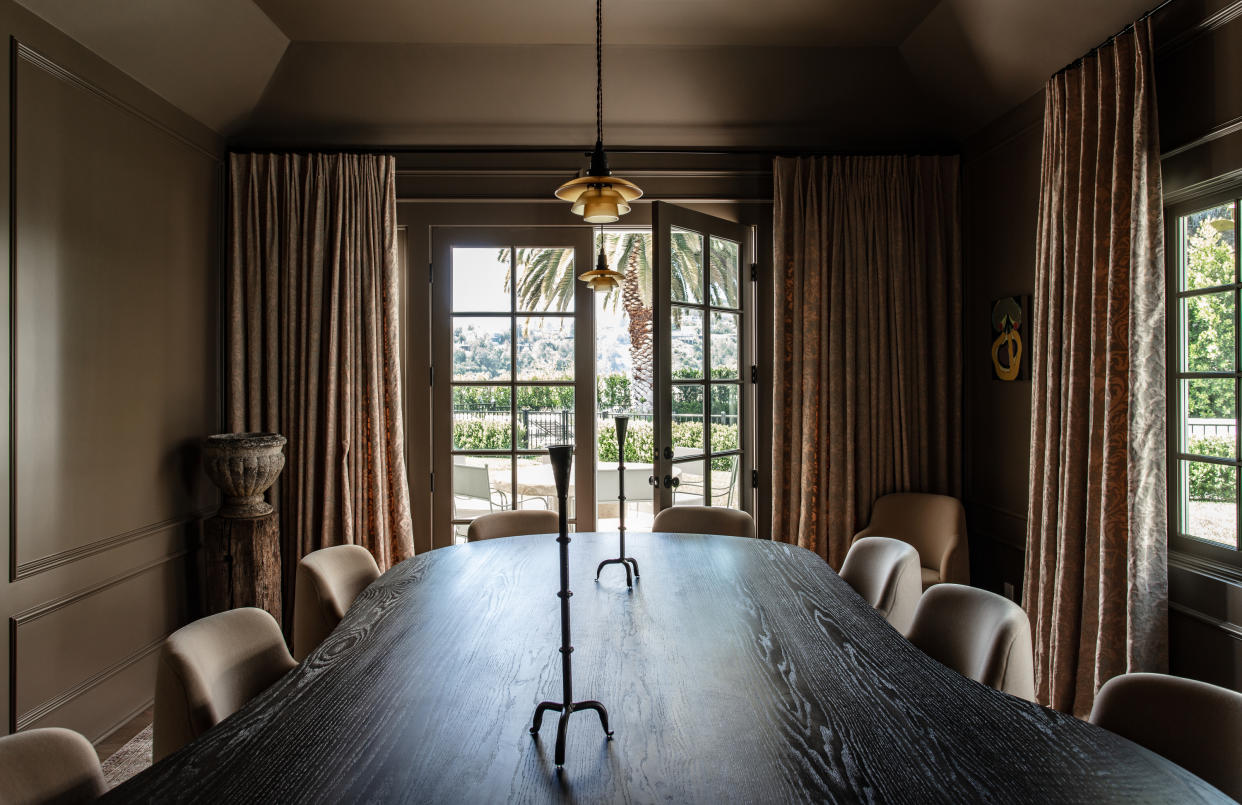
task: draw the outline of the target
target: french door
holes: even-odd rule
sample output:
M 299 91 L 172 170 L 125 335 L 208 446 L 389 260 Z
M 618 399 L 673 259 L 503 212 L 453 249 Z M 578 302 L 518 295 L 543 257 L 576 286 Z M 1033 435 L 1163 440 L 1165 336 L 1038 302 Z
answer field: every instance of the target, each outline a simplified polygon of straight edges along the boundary
M 754 293 L 747 253 L 754 254 L 748 227 L 662 202 L 654 202 L 652 215 L 655 259 L 653 276 L 655 305 L 655 472 L 649 482 L 655 487 L 656 509 L 680 505 L 724 506 L 754 513 L 753 447 L 754 351 L 751 321 Z
M 574 442 L 576 449 L 568 512 L 573 528 L 591 531 L 595 526 L 595 406 L 593 294 L 576 276 L 591 264 L 592 234 L 588 227 L 443 227 L 432 231 L 432 500 L 433 548 L 462 541 L 470 519 L 495 510 L 558 508 L 546 446 Z

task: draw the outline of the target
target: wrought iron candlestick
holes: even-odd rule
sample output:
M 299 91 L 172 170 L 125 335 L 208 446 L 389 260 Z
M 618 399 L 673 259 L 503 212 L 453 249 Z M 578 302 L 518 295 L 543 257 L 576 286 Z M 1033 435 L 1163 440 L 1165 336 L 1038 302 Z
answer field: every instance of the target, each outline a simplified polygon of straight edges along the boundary
M 619 535 L 619 557 L 602 561 L 597 568 L 596 582 L 599 580 L 600 573 L 605 566 L 611 564 L 620 564 L 625 568 L 627 587 L 632 587 L 632 578 L 639 578 L 639 570 L 637 560 L 625 555 L 625 510 L 626 506 L 625 489 L 625 440 L 629 417 L 624 415 L 615 416 L 615 423 L 619 457 L 618 467 Z M 633 570 L 631 578 L 631 565 Z
M 560 607 L 562 644 L 560 650 L 562 658 L 563 692 L 562 702 L 545 701 L 538 704 L 534 714 L 531 734 L 537 736 L 541 726 L 543 714 L 548 710 L 559 712 L 555 753 L 555 764 L 558 768 L 564 765 L 566 733 L 569 717 L 577 710 L 595 710 L 599 716 L 605 733 L 610 740 L 613 733 L 609 728 L 607 711 L 601 703 L 593 700 L 574 702 L 572 688 L 570 613 L 569 600 L 573 593 L 569 590 L 568 547 L 570 540 L 568 533 L 567 497 L 573 452 L 573 445 L 553 445 L 548 448 L 559 502 L 559 563 L 561 588 L 558 596 L 561 600 Z

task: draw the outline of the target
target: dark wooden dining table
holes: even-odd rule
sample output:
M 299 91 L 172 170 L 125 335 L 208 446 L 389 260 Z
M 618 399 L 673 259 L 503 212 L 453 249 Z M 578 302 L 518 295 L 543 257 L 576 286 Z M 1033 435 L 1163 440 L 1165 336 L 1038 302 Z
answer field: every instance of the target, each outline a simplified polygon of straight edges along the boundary
M 396 565 L 363 592 L 340 625 L 306 661 L 217 727 L 106 796 L 108 802 L 598 802 L 1228 802 L 1200 778 L 1120 737 L 1072 717 L 979 685 L 933 660 L 905 640 L 815 554 L 783 543 L 717 536 L 628 533 L 628 554 L 639 560 L 642 576 L 629 590 L 619 569 L 607 567 L 598 583 L 592 578 L 598 562 L 617 553 L 616 534 L 580 533 L 570 545 L 575 694 L 605 703 L 616 735 L 607 741 L 593 712 L 578 713 L 570 720 L 566 763 L 559 772 L 553 765 L 554 717 L 535 739 L 528 732 L 536 702 L 560 697 L 561 680 L 557 545 L 552 535 L 499 539 L 431 551 Z

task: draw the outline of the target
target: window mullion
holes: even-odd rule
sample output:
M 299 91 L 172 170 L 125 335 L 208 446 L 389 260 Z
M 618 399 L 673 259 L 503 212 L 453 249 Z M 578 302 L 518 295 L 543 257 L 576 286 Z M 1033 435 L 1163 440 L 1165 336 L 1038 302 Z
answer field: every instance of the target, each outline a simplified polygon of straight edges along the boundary
M 1239 202 L 1236 198 L 1233 203 L 1233 217 L 1235 224 L 1233 244 L 1233 254 L 1235 266 L 1235 282 L 1233 316 L 1235 390 L 1234 426 L 1235 430 L 1235 460 L 1242 461 L 1242 430 L 1239 426 L 1239 415 L 1242 411 L 1238 404 L 1242 401 L 1242 341 L 1239 337 L 1239 323 L 1240 319 L 1239 306 L 1242 302 L 1242 292 L 1236 287 L 1236 283 L 1242 283 L 1242 265 L 1237 234 L 1237 225 L 1242 222 L 1239 218 Z M 1235 466 L 1234 470 L 1235 490 L 1235 531 L 1234 550 L 1237 551 L 1242 544 L 1242 495 L 1242 472 Z

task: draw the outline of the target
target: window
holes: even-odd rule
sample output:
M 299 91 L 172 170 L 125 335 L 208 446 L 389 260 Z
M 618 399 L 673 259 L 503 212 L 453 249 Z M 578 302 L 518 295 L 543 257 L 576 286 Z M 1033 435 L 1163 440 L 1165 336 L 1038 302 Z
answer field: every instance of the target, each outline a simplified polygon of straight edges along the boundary
M 1170 521 L 1176 547 L 1237 563 L 1238 559 L 1240 457 L 1238 414 L 1242 377 L 1237 338 L 1240 282 L 1237 242 L 1238 198 L 1180 213 L 1174 209 L 1169 216 L 1171 284 L 1169 300 L 1170 340 Z

